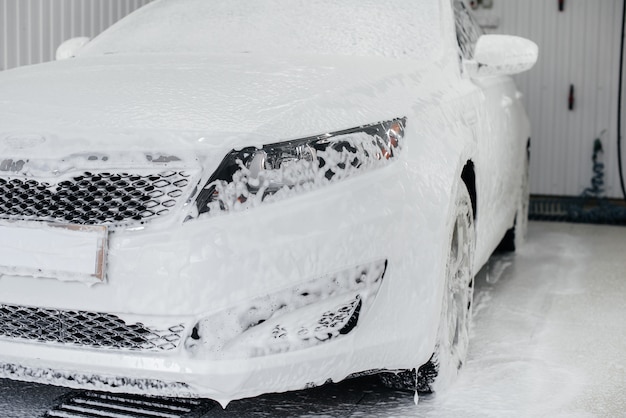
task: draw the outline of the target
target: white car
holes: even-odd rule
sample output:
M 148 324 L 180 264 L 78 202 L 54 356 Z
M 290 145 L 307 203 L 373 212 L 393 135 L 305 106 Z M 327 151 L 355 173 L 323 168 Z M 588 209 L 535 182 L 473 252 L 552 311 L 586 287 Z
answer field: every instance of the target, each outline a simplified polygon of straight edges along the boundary
M 365 373 L 382 373 L 386 381 L 422 391 L 434 391 L 455 374 L 467 352 L 473 276 L 512 227 L 519 242 L 525 224 L 529 123 L 511 74 L 530 69 L 537 59 L 537 45 L 517 37 L 482 34 L 462 3 L 449 0 L 210 0 L 159 0 L 135 12 L 91 41 L 73 39 L 59 48 L 59 61 L 0 72 L 0 377 L 80 388 L 163 395 L 208 397 L 220 401 L 308 387 Z

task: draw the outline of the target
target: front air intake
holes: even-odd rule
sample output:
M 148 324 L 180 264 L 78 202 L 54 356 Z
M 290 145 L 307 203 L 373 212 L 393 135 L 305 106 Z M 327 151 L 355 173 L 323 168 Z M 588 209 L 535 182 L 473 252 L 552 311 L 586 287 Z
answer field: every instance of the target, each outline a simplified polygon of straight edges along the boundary
M 128 324 L 120 318 L 111 314 L 81 311 L 60 310 L 21 306 L 0 304 L 0 339 L 18 340 L 36 342 L 66 344 L 90 348 L 161 352 L 177 349 L 186 327 L 182 324 L 177 324 L 159 329 L 148 327 L 140 323 Z

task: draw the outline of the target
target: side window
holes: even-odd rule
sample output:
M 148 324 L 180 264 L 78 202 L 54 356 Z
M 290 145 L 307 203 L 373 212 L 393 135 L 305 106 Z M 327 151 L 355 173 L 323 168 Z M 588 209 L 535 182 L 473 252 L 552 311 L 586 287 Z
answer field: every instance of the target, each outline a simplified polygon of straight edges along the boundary
M 454 7 L 457 39 L 460 49 L 461 57 L 465 59 L 472 59 L 473 57 L 474 49 L 479 37 L 484 33 L 467 7 L 461 0 L 454 0 Z

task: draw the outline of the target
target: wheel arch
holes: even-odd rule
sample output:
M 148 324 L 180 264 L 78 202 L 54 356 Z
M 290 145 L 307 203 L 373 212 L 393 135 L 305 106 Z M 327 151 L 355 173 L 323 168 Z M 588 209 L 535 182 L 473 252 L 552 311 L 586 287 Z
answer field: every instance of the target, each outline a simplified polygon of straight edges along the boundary
M 473 160 L 468 160 L 463 168 L 461 175 L 462 180 L 466 186 L 470 196 L 473 213 L 474 221 L 477 216 L 477 202 L 476 179 L 475 166 Z

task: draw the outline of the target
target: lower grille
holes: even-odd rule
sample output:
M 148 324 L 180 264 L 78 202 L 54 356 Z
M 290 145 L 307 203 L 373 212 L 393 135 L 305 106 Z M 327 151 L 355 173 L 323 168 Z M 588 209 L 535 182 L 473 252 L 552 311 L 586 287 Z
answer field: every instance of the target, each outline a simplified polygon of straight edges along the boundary
M 127 173 L 95 173 L 85 172 L 57 184 L 51 184 L 32 179 L 16 178 L 0 178 L 0 218 L 10 219 L 46 221 L 92 225 L 121 224 L 146 220 L 167 214 L 177 203 L 189 185 L 189 174 L 183 171 L 169 171 L 152 174 L 142 175 Z
M 122 417 L 127 418 L 197 418 L 205 416 L 205 413 L 217 405 L 214 401 L 202 399 L 166 398 L 151 396 L 141 396 L 130 394 L 115 394 L 99 392 L 73 391 L 63 397 L 59 405 L 45 413 L 44 418 L 87 418 L 91 417 L 118 418 Z
M 0 304 L 0 338 L 7 338 L 41 342 L 47 342 L 73 345 L 93 348 L 161 352 L 177 349 L 186 327 L 182 324 L 178 324 L 162 330 L 147 327 L 140 323 L 128 324 L 120 318 L 111 314 L 80 311 L 68 311 Z

